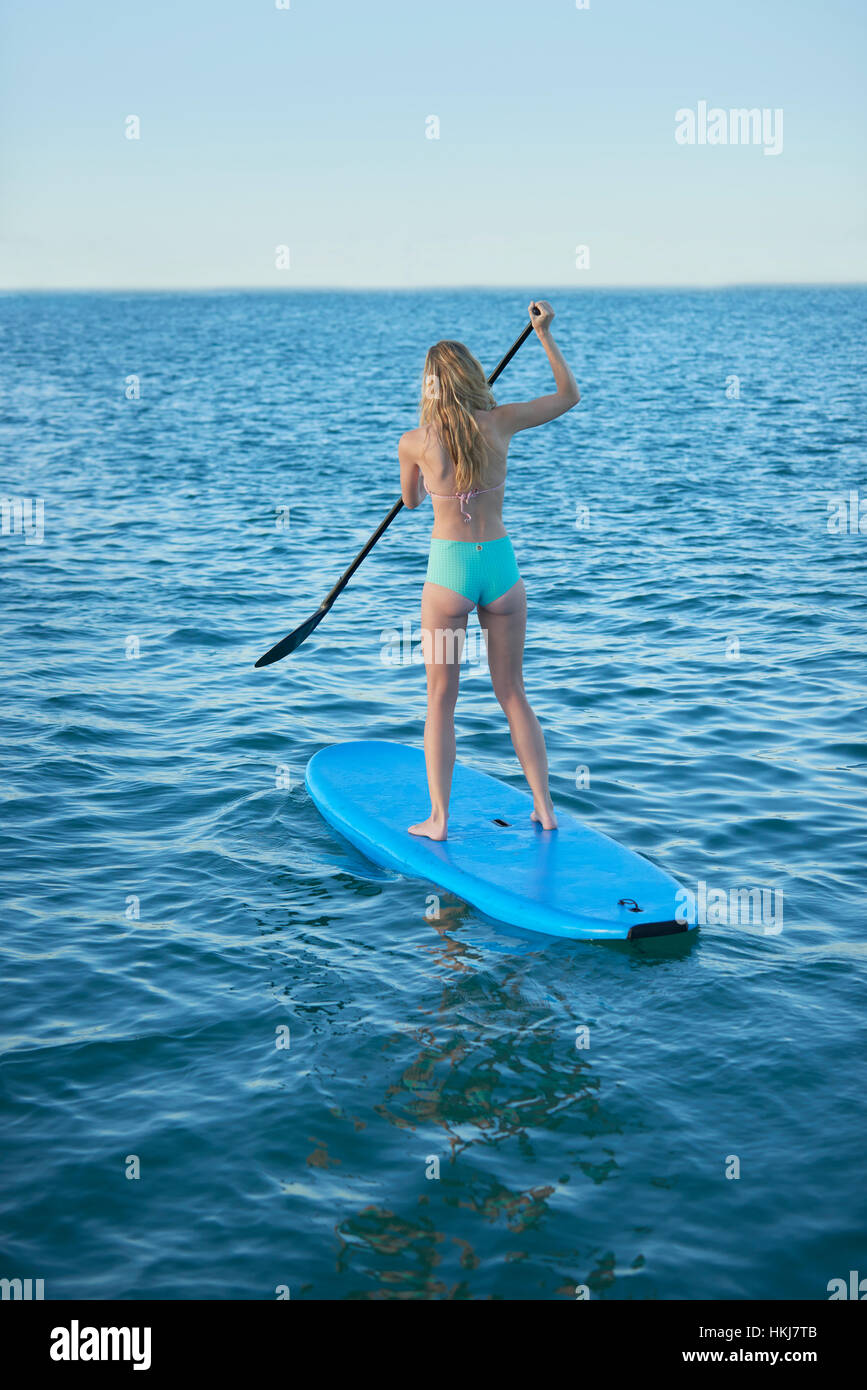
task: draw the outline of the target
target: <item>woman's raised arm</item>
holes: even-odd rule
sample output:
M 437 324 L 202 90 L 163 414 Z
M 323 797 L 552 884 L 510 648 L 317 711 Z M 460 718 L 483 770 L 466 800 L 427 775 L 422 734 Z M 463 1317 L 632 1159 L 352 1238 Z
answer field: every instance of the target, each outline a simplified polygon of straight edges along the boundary
M 546 423 L 567 412 L 580 401 L 580 393 L 573 374 L 551 334 L 550 326 L 555 314 L 552 307 L 547 301 L 534 301 L 529 307 L 530 318 L 551 366 L 557 388 L 555 393 L 524 402 L 508 403 L 495 407 L 496 422 L 501 431 L 509 436 L 519 431 Z

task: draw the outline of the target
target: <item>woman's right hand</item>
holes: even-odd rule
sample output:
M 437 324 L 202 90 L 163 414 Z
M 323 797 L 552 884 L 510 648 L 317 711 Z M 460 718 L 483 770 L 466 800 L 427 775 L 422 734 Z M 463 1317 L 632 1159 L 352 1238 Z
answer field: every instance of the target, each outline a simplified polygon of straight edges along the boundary
M 555 317 L 554 310 L 548 301 L 533 301 L 529 306 L 529 316 L 535 330 L 539 333 L 546 331 Z

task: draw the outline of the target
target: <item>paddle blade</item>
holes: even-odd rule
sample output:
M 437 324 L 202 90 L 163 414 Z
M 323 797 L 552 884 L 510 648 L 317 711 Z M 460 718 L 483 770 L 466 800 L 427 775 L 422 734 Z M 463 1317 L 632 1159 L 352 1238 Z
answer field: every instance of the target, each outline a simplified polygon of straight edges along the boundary
M 298 648 L 315 629 L 329 611 L 329 607 L 323 605 L 308 619 L 274 646 L 256 661 L 255 668 L 259 668 L 273 663 L 290 654 Z

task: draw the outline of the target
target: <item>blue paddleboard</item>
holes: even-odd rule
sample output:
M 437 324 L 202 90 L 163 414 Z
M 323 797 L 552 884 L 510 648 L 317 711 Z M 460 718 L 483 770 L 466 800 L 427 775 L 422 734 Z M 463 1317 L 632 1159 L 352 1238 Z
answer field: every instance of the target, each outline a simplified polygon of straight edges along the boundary
M 306 787 L 324 819 L 374 863 L 432 883 L 462 898 L 490 919 L 522 928 L 573 939 L 632 939 L 684 932 L 688 926 L 675 920 L 680 884 L 646 859 L 577 821 L 569 812 L 557 809 L 559 829 L 545 832 L 530 820 L 532 797 L 485 774 L 457 762 L 452 786 L 448 840 L 441 843 L 409 835 L 406 827 L 428 815 L 429 801 L 423 750 L 388 741 L 351 741 L 328 745 L 312 756 L 306 771 Z

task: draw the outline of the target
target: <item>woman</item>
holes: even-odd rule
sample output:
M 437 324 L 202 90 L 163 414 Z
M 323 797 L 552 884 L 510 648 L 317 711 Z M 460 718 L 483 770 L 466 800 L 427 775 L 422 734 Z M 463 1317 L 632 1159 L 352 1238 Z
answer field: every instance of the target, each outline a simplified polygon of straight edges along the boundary
M 468 615 L 476 606 L 484 634 L 493 689 L 507 717 L 513 744 L 534 797 L 533 819 L 546 831 L 558 826 L 549 792 L 547 758 L 542 730 L 524 694 L 522 667 L 526 622 L 526 594 L 502 518 L 509 441 L 516 432 L 554 420 L 579 402 L 578 386 L 549 330 L 555 313 L 546 300 L 530 304 L 530 317 L 553 370 L 557 392 L 526 402 L 496 405 L 480 364 L 461 342 L 440 341 L 427 352 L 419 427 L 402 435 L 399 447 L 402 496 L 405 506 L 415 509 L 429 492 L 433 500 L 434 524 L 420 616 L 429 696 L 424 741 L 431 808 L 429 818 L 409 827 L 410 833 L 441 841 L 447 838 L 448 808 L 456 751 L 454 721 L 462 649 Z

